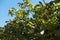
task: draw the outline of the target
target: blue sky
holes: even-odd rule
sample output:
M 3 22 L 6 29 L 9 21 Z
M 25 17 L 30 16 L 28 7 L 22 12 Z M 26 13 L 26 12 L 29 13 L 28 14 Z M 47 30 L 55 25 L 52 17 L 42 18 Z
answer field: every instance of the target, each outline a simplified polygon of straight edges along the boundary
M 21 0 L 0 0 L 0 27 L 2 27 L 7 24 L 4 22 L 10 20 L 8 19 L 12 19 L 14 18 L 8 15 L 8 10 L 13 7 L 18 8 L 19 8 L 18 4 L 16 3 L 21 2 L 23 1 Z M 33 0 L 35 1 L 31 0 L 32 3 L 35 4 L 39 2 L 39 1 L 43 1 L 41 0 Z M 46 0 L 46 2 L 49 2 L 51 0 Z

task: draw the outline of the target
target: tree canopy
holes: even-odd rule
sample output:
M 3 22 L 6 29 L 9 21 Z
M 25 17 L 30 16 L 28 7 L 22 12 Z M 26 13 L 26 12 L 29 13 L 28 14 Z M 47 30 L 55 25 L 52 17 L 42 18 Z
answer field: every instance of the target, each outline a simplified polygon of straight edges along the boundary
M 45 2 L 45 0 L 42 1 L 46 4 L 45 5 L 40 1 L 39 0 L 39 4 L 35 5 L 32 4 L 30 0 L 23 0 L 23 3 L 18 3 L 18 4 L 20 8 L 19 9 L 13 8 L 12 7 L 9 11 L 9 15 L 13 16 L 11 17 L 15 16 L 15 18 L 14 19 L 7 22 L 7 25 L 5 25 L 4 37 L 2 38 L 5 40 L 60 40 L 60 1 L 58 0 L 51 1 L 48 3 Z M 33 14 L 31 15 L 32 17 L 31 19 L 30 14 Z

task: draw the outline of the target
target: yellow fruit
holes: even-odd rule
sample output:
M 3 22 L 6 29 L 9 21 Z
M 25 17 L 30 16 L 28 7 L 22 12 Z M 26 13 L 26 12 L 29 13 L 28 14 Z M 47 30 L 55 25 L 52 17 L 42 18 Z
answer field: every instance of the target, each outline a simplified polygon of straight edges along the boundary
M 32 6 L 33 10 L 35 7 L 33 4 Z
M 21 12 L 19 16 L 22 17 L 23 15 Z
M 20 13 L 18 14 L 19 18 L 23 18 L 23 13 Z

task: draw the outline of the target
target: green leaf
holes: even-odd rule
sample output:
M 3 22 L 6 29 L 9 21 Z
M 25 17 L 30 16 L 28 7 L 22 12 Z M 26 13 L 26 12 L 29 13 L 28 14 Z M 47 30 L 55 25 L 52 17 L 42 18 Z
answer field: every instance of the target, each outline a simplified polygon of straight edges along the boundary
M 60 2 L 58 3 L 56 3 L 55 6 L 60 6 Z

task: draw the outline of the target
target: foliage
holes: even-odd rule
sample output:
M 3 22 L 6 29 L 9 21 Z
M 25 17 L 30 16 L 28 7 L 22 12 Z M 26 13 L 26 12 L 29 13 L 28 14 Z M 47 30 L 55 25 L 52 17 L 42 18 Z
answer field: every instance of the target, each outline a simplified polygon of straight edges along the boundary
M 17 10 L 16 8 L 13 8 L 9 10 L 9 14 L 12 16 L 16 16 L 15 17 L 14 19 L 9 21 L 5 27 L 5 31 L 4 34 L 5 34 L 4 37 L 5 35 L 4 39 L 7 40 L 60 40 L 60 1 L 56 1 L 56 0 L 55 1 L 51 1 L 48 3 L 47 3 L 43 1 L 45 4 L 45 5 L 41 2 L 39 0 L 39 4 L 35 5 L 34 5 L 29 1 L 31 0 L 23 0 L 23 3 L 18 3 L 20 8 L 20 9 Z M 32 14 L 31 16 L 33 17 L 31 19 L 29 15 Z

